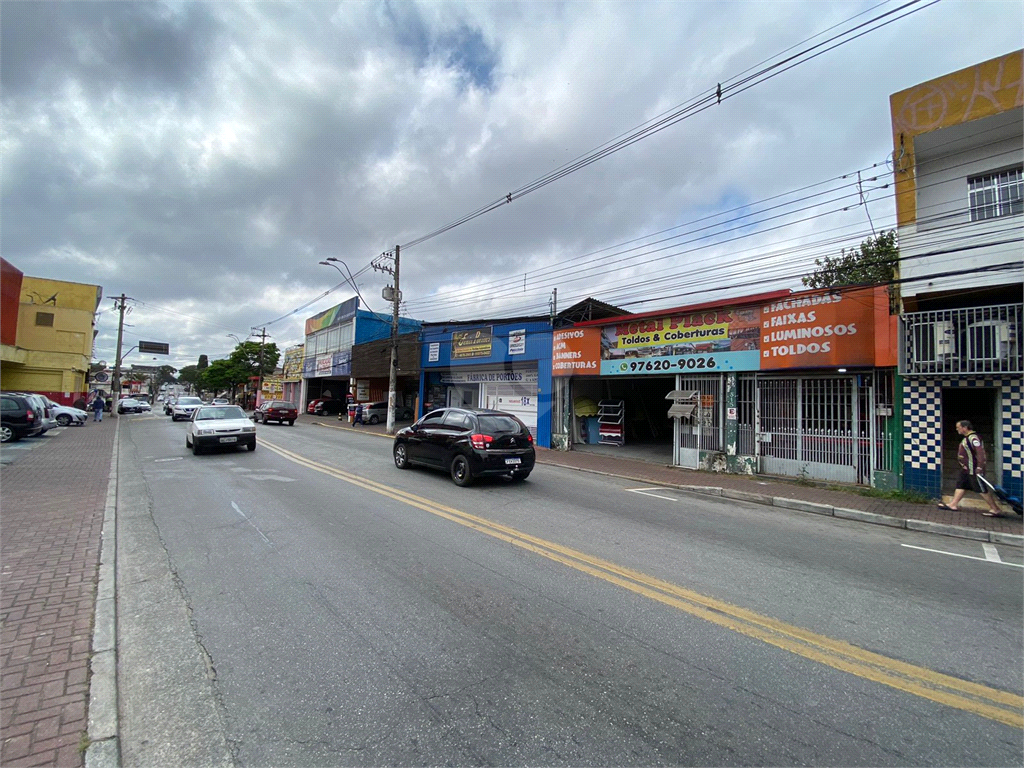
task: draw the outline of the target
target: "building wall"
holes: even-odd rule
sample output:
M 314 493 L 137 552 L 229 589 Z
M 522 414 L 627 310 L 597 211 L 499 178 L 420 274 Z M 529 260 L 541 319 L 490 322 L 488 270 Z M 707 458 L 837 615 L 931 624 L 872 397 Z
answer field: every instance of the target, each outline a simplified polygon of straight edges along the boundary
M 16 346 L 24 352 L 24 364 L 5 366 L 0 371 L 0 387 L 6 390 L 18 390 L 42 393 L 59 402 L 69 402 L 86 393 L 86 376 L 92 354 L 95 311 L 102 295 L 102 289 L 97 286 L 24 276 L 18 310 Z
M 5 260 L 0 259 L 0 344 L 6 347 L 15 347 L 17 339 L 18 318 L 23 277 L 23 273 Z M 8 360 L 5 354 L 4 361 Z
M 1000 481 L 1003 486 L 1020 497 L 1024 472 L 1024 385 L 1019 377 L 998 378 L 986 377 L 953 377 L 949 378 L 909 378 L 904 381 L 903 405 L 904 409 L 904 487 L 937 497 L 941 495 L 942 477 L 942 388 L 965 388 L 994 387 L 1000 389 L 1001 434 L 997 436 L 982 435 L 990 454 L 992 445 L 998 441 L 1002 460 L 1001 474 L 997 476 L 990 457 L 988 477 Z
M 890 96 L 896 183 L 897 222 L 901 227 L 914 223 L 918 217 L 918 178 L 916 166 L 916 144 L 918 137 L 945 128 L 973 122 L 1024 106 L 1024 50 L 1015 52 L 930 80 Z

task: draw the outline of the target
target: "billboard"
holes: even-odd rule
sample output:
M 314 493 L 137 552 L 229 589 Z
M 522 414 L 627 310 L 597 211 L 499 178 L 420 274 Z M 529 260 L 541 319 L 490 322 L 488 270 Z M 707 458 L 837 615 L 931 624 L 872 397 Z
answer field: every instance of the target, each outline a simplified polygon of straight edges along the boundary
M 632 376 L 639 375 L 886 365 L 892 362 L 878 359 L 875 342 L 876 324 L 892 325 L 885 289 L 860 287 L 801 293 L 767 302 L 692 311 L 681 310 L 654 317 L 621 318 L 618 324 L 564 329 L 553 332 L 552 371 L 553 376 Z M 878 329 L 879 334 L 888 334 L 888 327 Z
M 451 348 L 451 360 L 474 358 L 487 358 L 491 356 L 492 344 L 492 327 L 486 327 L 465 331 L 456 331 L 452 333 Z

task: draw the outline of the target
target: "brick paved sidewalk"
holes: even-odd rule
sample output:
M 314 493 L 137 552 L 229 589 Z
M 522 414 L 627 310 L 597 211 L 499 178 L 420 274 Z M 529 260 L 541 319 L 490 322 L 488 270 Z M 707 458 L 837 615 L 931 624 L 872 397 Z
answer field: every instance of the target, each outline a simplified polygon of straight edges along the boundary
M 0 561 L 3 565 L 0 593 L 0 765 L 9 768 L 21 766 L 83 766 L 88 724 L 89 668 L 102 530 L 113 446 L 117 422 L 111 418 L 31 439 L 44 441 L 0 471 Z

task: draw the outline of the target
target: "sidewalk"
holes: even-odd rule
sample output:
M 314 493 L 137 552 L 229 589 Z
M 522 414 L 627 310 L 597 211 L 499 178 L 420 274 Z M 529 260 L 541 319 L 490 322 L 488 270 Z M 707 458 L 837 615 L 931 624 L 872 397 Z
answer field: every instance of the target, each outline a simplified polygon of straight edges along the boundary
M 724 474 L 690 470 L 630 458 L 627 450 L 624 456 L 601 455 L 583 450 L 566 452 L 540 448 L 537 453 L 538 463 L 626 478 L 636 482 L 661 485 L 702 493 L 865 522 L 966 538 L 1024 546 L 1024 525 L 1021 518 L 1002 504 L 1006 517 L 990 518 L 980 514 L 986 507 L 953 511 L 939 510 L 935 504 L 921 504 L 862 495 L 854 489 L 842 490 L 762 475 L 752 476 Z M 386 424 L 352 426 L 335 418 L 300 415 L 300 422 L 317 423 L 386 436 Z
M 18 766 L 83 766 L 87 734 L 91 652 L 102 532 L 117 419 L 106 418 L 100 423 L 89 423 L 30 440 L 42 441 L 0 472 L 2 499 L 0 618 L 0 764 L 7 768 Z

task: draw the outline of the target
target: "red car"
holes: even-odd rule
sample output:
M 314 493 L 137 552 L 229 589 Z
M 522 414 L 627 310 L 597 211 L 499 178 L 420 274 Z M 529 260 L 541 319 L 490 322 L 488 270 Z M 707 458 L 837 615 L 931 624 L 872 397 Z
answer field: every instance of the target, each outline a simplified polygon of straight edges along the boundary
M 323 401 L 319 399 L 315 399 L 310 401 L 307 406 L 307 413 L 312 414 L 316 413 L 317 406 Z
M 257 422 L 261 421 L 265 424 L 271 421 L 276 421 L 279 423 L 283 423 L 287 421 L 290 426 L 294 425 L 298 412 L 296 405 L 290 402 L 278 400 L 273 400 L 269 401 L 265 401 L 254 411 L 253 420 Z

